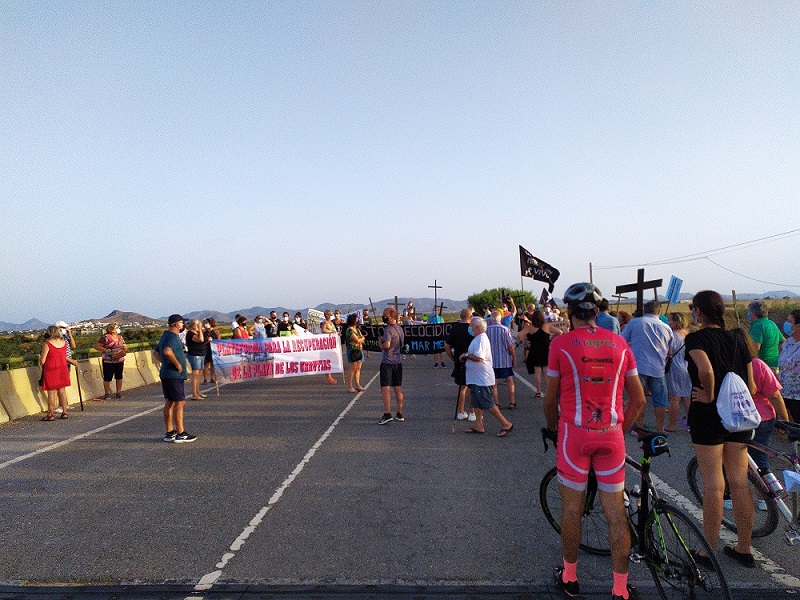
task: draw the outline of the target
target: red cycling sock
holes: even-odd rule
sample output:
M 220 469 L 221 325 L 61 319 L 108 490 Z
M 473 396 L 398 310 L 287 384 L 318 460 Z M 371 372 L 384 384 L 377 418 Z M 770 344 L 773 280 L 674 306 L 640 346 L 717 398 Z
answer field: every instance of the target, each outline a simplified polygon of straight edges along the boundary
M 629 598 L 628 588 L 627 590 L 628 573 L 621 573 L 613 572 L 613 582 L 612 595 L 621 597 L 626 600 Z
M 572 581 L 577 581 L 577 562 L 573 563 L 568 563 L 565 558 L 563 561 L 564 569 L 562 573 L 562 581 L 566 583 Z

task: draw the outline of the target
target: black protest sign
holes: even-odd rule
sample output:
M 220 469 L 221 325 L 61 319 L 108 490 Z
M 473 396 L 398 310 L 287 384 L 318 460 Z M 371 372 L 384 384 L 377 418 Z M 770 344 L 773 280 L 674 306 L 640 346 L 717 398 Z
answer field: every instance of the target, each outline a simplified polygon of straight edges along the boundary
M 429 324 L 423 323 L 419 324 L 402 326 L 404 334 L 404 346 L 400 351 L 404 354 L 426 354 L 443 353 L 445 342 L 451 330 L 452 323 Z M 368 325 L 360 327 L 366 338 L 363 350 L 373 352 L 381 352 L 380 341 L 386 325 Z

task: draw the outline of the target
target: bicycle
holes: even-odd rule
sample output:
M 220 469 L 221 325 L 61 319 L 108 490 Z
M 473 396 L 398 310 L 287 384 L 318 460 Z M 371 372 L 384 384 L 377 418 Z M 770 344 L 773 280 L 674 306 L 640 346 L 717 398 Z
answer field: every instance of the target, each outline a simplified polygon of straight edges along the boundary
M 784 540 L 792 547 L 800 541 L 800 492 L 788 492 L 779 479 L 770 471 L 761 472 L 752 458 L 748 455 L 749 470 L 748 478 L 756 509 L 752 537 L 757 538 L 769 535 L 776 530 L 781 516 L 787 521 L 787 527 L 784 532 Z M 792 446 L 792 453 L 784 453 L 765 445 L 751 441 L 748 445 L 786 464 L 800 477 L 800 425 L 786 421 L 776 421 L 776 427 L 785 429 Z M 698 502 L 702 505 L 703 499 L 703 486 L 696 457 L 693 457 L 687 465 L 686 475 L 691 490 Z M 735 533 L 737 528 L 733 515 L 732 506 L 726 501 L 723 510 L 723 524 Z M 726 487 L 725 498 L 730 498 L 726 477 Z
M 641 483 L 624 492 L 631 535 L 631 562 L 643 563 L 648 567 L 661 597 L 665 600 L 688 598 L 693 600 L 720 599 L 730 600 L 730 592 L 715 554 L 699 528 L 688 515 L 661 498 L 653 483 L 650 473 L 651 458 L 669 452 L 667 440 L 663 435 L 636 428 L 637 438 L 643 450 L 643 457 L 638 461 L 627 454 L 625 464 L 641 474 Z M 609 555 L 608 528 L 597 493 L 597 482 L 592 470 L 589 477 L 583 516 L 581 549 L 594 554 Z M 557 483 L 555 467 L 542 478 L 539 494 L 542 509 L 549 523 L 560 534 L 561 498 Z M 556 444 L 551 432 L 543 427 L 542 436 L 546 452 L 549 440 Z

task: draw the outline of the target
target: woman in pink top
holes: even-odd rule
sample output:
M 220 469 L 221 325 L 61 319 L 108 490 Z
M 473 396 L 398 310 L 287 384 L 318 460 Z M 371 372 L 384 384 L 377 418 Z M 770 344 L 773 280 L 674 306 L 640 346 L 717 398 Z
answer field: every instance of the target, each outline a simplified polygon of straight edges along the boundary
M 781 392 L 782 386 L 770 367 L 757 357 L 757 351 L 749 334 L 744 332 L 748 347 L 752 357 L 753 376 L 757 390 L 753 397 L 754 402 L 762 420 L 760 425 L 755 429 L 753 441 L 765 445 L 769 445 L 773 435 L 776 417 L 782 420 L 789 420 L 788 413 Z M 766 454 L 749 446 L 748 451 L 760 470 L 769 470 L 769 460 Z

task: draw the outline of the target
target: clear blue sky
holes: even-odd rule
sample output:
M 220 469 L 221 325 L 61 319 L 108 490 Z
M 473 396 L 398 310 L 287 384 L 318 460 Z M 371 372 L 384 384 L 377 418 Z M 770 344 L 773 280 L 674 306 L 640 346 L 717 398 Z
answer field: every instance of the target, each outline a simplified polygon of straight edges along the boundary
M 595 281 L 606 294 L 635 279 L 636 266 L 712 250 L 800 228 L 800 2 L 333 2 L 160 2 L 0 2 L 0 321 L 98 318 L 116 308 L 157 316 L 200 309 L 234 310 L 255 305 L 300 307 L 391 297 L 432 295 L 427 286 L 438 280 L 440 296 L 459 299 L 486 288 L 520 285 L 518 244 L 562 271 L 556 297 L 572 282 L 587 279 L 592 261 Z M 646 267 L 646 278 L 682 277 L 685 291 L 759 292 L 782 289 L 800 292 L 797 234 L 714 254 L 708 259 Z M 525 279 L 524 287 L 539 293 L 543 284 Z

